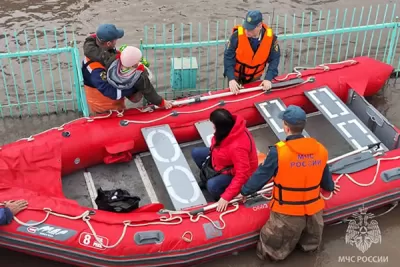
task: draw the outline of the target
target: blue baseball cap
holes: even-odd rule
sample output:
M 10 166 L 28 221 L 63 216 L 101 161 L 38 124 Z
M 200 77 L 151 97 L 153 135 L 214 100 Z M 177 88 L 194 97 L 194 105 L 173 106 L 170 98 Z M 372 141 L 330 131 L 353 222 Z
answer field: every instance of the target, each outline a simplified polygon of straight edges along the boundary
M 278 115 L 278 118 L 292 125 L 296 125 L 302 122 L 305 122 L 306 120 L 306 114 L 304 110 L 298 106 L 293 105 L 289 105 L 285 111 L 281 111 Z
M 98 28 L 96 34 L 97 38 L 101 40 L 102 41 L 111 41 L 119 39 L 123 37 L 124 35 L 124 31 L 123 29 L 119 29 L 113 24 L 100 24 Z
M 257 10 L 253 11 L 248 11 L 248 14 L 247 12 L 246 17 L 243 26 L 246 30 L 253 30 L 257 25 L 263 21 L 263 17 L 261 12 Z

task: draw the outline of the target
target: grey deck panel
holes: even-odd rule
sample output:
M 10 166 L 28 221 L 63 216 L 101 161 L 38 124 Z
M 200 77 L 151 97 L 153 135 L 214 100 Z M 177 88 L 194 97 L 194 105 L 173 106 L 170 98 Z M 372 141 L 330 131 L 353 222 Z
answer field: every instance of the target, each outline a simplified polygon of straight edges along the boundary
M 195 126 L 201 137 L 204 143 L 207 147 L 210 147 L 211 145 L 211 140 L 213 136 L 214 132 L 214 130 L 212 122 L 209 120 L 205 120 L 203 121 L 197 122 L 196 121 Z
M 379 140 L 345 104 L 340 98 L 335 95 L 329 87 L 322 87 L 309 91 L 305 92 L 305 94 L 310 101 L 314 104 L 334 127 L 351 146 L 356 149 L 375 143 L 379 142 Z M 381 147 L 386 150 L 388 149 L 383 145 Z
M 275 134 L 279 139 L 280 140 L 285 140 L 286 138 L 286 134 L 284 133 L 283 126 L 283 122 L 282 120 L 278 118 L 278 114 L 286 109 L 286 106 L 280 98 L 277 98 L 273 99 L 262 102 L 255 103 L 255 105 L 257 109 L 263 117 L 266 122 L 271 128 Z M 304 129 L 303 134 L 303 135 L 309 137 L 309 134 Z
M 181 149 L 168 125 L 162 125 L 153 127 L 143 128 L 141 130 L 156 166 L 161 176 L 163 182 L 171 199 L 173 205 L 176 210 L 180 210 L 198 206 L 206 205 L 207 202 L 183 154 Z

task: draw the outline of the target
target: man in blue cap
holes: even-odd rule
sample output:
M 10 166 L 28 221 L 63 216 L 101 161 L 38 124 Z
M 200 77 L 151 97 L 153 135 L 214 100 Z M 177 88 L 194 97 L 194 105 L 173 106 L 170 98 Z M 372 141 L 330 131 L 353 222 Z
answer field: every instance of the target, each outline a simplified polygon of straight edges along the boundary
M 263 22 L 263 17 L 261 12 L 257 10 L 248 12 L 243 25 L 238 25 L 233 28 L 231 36 L 226 46 L 224 56 L 224 76 L 228 78 L 230 91 L 236 94 L 239 93 L 240 86 L 260 79 L 265 70 L 266 64 L 268 64 L 268 68 L 261 84 L 264 90 L 270 90 L 272 86 L 272 81 L 278 74 L 278 67 L 280 59 L 280 49 L 277 40 L 277 36 L 273 33 L 272 29 Z
M 335 193 L 341 188 L 333 182 L 331 173 L 327 164 L 328 158 L 328 153 L 325 147 L 313 138 L 305 138 L 302 134 L 306 124 L 306 113 L 298 106 L 290 105 L 287 109 L 279 114 L 279 118 L 283 120 L 283 129 L 287 136 L 286 140 L 269 147 L 269 152 L 263 164 L 259 167 L 242 188 L 240 196 L 245 199 L 247 195 L 257 192 L 273 178 L 274 183 L 270 205 L 270 218 L 262 228 L 257 246 L 257 256 L 263 260 L 268 258 L 274 261 L 284 260 L 297 246 L 304 251 L 316 251 L 321 243 L 324 223 L 323 218 L 324 201 L 320 196 L 320 188 Z
M 115 47 L 118 39 L 121 39 L 124 35 L 124 30 L 118 28 L 113 24 L 100 24 L 95 34 L 93 34 L 86 38 L 84 44 L 84 55 L 92 61 L 99 62 L 104 65 L 107 69 L 116 58 L 118 52 Z
M 118 28 L 112 24 L 101 24 L 95 33 L 86 38 L 84 45 L 84 59 L 82 63 L 82 72 L 87 102 L 91 113 L 102 113 L 111 110 L 116 110 L 121 111 L 125 109 L 125 97 L 129 97 L 132 92 L 129 90 L 119 90 L 107 82 L 107 70 L 110 66 L 117 58 L 119 56 L 120 52 L 115 49 L 117 40 L 124 36 L 124 30 Z

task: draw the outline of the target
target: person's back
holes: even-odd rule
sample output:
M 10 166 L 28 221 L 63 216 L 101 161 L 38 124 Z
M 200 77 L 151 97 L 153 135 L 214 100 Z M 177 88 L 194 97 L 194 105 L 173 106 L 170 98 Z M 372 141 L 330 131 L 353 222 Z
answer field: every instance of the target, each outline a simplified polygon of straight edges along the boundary
M 325 147 L 313 138 L 306 138 L 301 138 L 278 142 L 276 145 L 279 167 L 274 180 L 275 187 L 273 193 L 273 198 L 270 204 L 272 211 L 282 214 L 294 216 L 311 216 L 321 211 L 324 207 L 324 201 L 320 196 L 320 186 L 327 160 L 328 160 L 328 153 Z M 290 179 L 295 176 L 297 179 Z
M 257 255 L 261 259 L 283 260 L 294 250 L 297 244 L 303 251 L 312 251 L 317 250 L 321 242 L 324 224 L 323 217 L 324 200 L 320 196 L 320 189 L 322 188 L 328 191 L 338 190 L 338 186 L 334 183 L 327 163 L 328 157 L 328 152 L 325 147 L 316 140 L 302 135 L 306 122 L 306 113 L 298 106 L 290 105 L 286 110 L 280 113 L 278 117 L 283 120 L 283 129 L 287 136 L 285 141 L 281 141 L 272 146 L 265 161 L 249 179 L 241 190 L 241 195 L 246 196 L 258 191 L 273 178 L 274 183 L 273 187 L 272 200 L 269 204 L 271 210 L 269 219 L 261 230 L 260 237 L 257 247 Z

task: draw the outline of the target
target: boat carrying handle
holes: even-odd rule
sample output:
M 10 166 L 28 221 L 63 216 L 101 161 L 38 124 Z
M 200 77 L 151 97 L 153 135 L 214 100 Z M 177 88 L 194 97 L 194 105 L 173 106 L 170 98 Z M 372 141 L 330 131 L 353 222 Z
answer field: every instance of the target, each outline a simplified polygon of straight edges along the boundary
M 392 181 L 400 179 L 400 168 L 398 167 L 381 172 L 381 179 L 385 182 L 392 182 Z
M 162 243 L 165 237 L 164 236 L 163 232 L 157 230 L 155 231 L 144 231 L 135 233 L 134 238 L 135 243 L 138 245 L 154 244 L 158 244 Z

